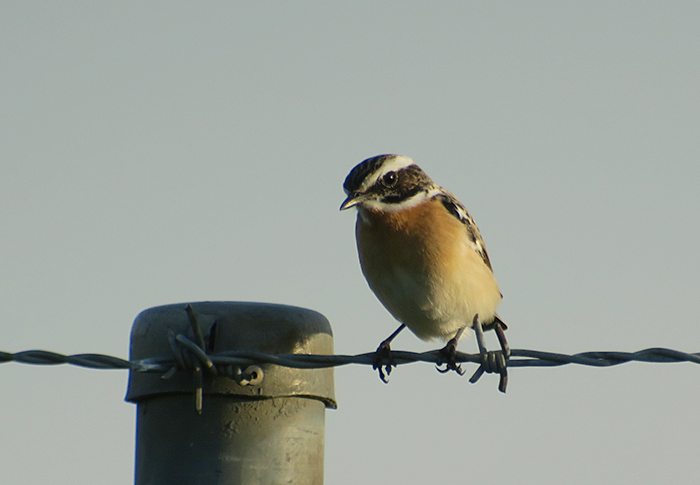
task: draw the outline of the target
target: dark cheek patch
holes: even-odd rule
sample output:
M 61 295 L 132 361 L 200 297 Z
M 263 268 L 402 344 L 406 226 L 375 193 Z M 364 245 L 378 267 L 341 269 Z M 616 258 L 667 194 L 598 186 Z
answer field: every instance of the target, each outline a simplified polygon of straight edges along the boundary
M 381 197 L 381 202 L 389 204 L 398 204 L 402 202 L 411 198 L 419 193 L 424 190 L 423 188 L 418 186 L 414 186 L 413 188 L 406 190 L 402 188 L 399 189 L 399 193 L 393 193 L 382 198 Z

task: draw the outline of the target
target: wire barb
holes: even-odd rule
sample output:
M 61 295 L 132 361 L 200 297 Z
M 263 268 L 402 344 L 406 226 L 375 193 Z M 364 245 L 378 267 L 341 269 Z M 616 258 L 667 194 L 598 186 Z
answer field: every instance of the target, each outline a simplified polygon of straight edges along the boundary
M 510 355 L 510 349 L 507 343 L 501 321 L 496 321 L 494 328 L 497 334 L 502 350 L 500 351 L 487 351 L 483 328 L 477 314 L 473 321 L 473 325 L 479 350 L 480 365 L 470 379 L 469 383 L 476 383 L 484 373 L 499 373 L 500 375 L 498 390 L 505 393 L 508 379 L 507 368 Z

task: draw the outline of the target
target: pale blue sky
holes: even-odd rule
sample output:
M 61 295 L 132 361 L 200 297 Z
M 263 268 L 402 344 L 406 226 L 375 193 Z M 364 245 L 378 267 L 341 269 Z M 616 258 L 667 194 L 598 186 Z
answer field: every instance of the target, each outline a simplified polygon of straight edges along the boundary
M 700 257 L 700 5 L 696 2 L 355 2 L 345 5 L 317 2 L 43 2 L 4 2 L 0 7 L 0 300 L 0 351 L 43 349 L 69 353 L 97 352 L 127 357 L 131 321 L 144 308 L 168 303 L 203 300 L 268 301 L 320 310 L 332 323 L 337 353 L 371 352 L 397 325 L 369 291 L 360 272 L 353 240 L 354 214 L 338 212 L 344 176 L 361 159 L 387 152 L 410 156 L 470 209 L 484 236 L 504 298 L 501 311 L 512 347 L 569 353 L 593 350 L 633 351 L 655 346 L 700 352 Z M 336 370 L 338 410 L 326 413 L 326 483 L 520 483 L 524 484 L 697 483 L 700 368 L 693 364 L 632 364 L 614 368 L 513 369 L 507 395 L 497 392 L 497 377 L 485 376 L 477 385 L 419 363 L 399 368 L 385 386 L 368 367 L 351 366 Z M 127 372 L 7 364 L 0 366 L 0 467 L 3 483 L 122 484 L 132 481 L 135 406 L 124 402 Z M 437 347 L 404 333 L 393 347 L 421 351 Z M 473 338 L 459 348 L 475 352 Z

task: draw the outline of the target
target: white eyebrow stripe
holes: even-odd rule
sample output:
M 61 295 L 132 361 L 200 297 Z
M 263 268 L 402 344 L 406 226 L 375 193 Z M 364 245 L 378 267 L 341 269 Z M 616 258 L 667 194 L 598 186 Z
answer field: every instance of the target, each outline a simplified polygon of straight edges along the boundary
M 415 164 L 415 163 L 411 158 L 398 155 L 392 159 L 384 163 L 379 171 L 373 176 L 368 177 L 364 180 L 359 189 L 360 192 L 365 192 L 387 173 L 391 171 L 397 171 Z

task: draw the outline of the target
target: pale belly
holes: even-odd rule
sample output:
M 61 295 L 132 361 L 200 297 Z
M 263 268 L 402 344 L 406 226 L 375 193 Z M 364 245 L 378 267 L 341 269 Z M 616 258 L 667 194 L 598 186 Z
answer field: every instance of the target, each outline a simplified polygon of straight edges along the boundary
M 447 340 L 453 337 L 460 328 L 472 326 L 474 316 L 478 314 L 481 322 L 485 325 L 492 322 L 501 299 L 495 279 L 487 274 L 480 275 L 476 278 L 470 278 L 468 274 L 461 278 L 453 279 L 450 275 L 430 276 L 410 268 L 394 267 L 390 272 L 376 272 L 363 267 L 367 281 L 379 300 L 396 319 L 407 326 L 417 336 L 424 340 L 442 339 Z
M 501 296 L 493 273 L 476 252 L 456 238 L 452 239 L 455 243 L 436 248 L 431 246 L 428 238 L 414 237 L 405 233 L 389 234 L 385 230 L 380 232 L 358 220 L 358 238 L 363 238 L 366 244 L 358 244 L 361 266 L 369 285 L 380 301 L 397 320 L 404 324 L 417 336 L 424 340 L 440 339 L 449 340 L 464 326 L 472 327 L 473 317 L 477 314 L 485 326 L 493 321 Z

